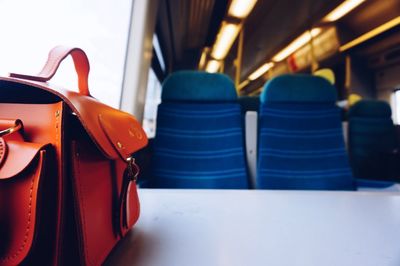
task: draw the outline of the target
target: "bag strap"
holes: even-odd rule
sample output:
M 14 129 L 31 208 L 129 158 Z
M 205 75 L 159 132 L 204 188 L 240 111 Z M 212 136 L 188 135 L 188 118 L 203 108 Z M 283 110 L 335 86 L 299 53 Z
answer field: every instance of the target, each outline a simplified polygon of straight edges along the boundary
M 35 81 L 46 82 L 50 80 L 55 74 L 59 66 L 64 59 L 69 55 L 72 57 L 78 77 L 78 84 L 79 92 L 84 95 L 90 96 L 88 85 L 88 77 L 90 69 L 89 61 L 86 54 L 82 49 L 73 47 L 61 46 L 55 46 L 49 53 L 47 61 L 41 71 L 35 76 L 14 73 L 10 73 L 10 77 L 31 80 Z

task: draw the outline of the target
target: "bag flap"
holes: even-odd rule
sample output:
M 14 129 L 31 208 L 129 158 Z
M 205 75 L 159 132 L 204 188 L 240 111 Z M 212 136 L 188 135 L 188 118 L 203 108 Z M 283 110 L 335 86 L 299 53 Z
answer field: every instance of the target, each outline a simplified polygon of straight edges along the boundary
M 43 149 L 45 145 L 33 143 L 16 141 L 6 141 L 2 138 L 0 138 L 0 180 L 5 179 L 9 179 L 17 175 L 26 169 L 34 159 L 41 149 Z
M 147 139 L 146 135 L 138 121 L 131 115 L 101 103 L 93 97 L 84 95 L 77 92 L 61 89 L 51 86 L 46 82 L 31 81 L 22 79 L 5 77 L 0 77 L 0 81 L 22 84 L 44 90 L 52 94 L 57 96 L 65 102 L 76 115 L 87 132 L 94 142 L 107 158 L 114 159 L 119 158 L 125 160 L 133 153 L 147 145 Z

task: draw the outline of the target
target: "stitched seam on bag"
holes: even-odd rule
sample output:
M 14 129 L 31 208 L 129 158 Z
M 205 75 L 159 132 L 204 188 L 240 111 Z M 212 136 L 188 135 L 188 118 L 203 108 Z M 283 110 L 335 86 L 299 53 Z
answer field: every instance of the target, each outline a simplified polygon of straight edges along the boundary
M 63 254 L 62 247 L 62 242 L 64 237 L 62 232 L 62 228 L 64 224 L 62 217 L 63 217 L 63 206 L 64 206 L 62 198 L 63 196 L 63 190 L 61 187 L 64 181 L 62 177 L 63 175 L 62 165 L 60 163 L 57 169 L 57 173 L 59 176 L 59 184 L 57 185 L 59 190 L 59 195 L 56 197 L 59 202 L 56 207 L 60 209 L 56 211 L 57 218 L 60 222 L 56 226 L 56 230 L 55 237 L 56 241 L 55 248 L 55 252 L 53 261 L 59 263 L 61 258 Z M 61 145 L 60 138 L 61 138 L 60 129 L 62 122 L 60 123 L 61 118 L 63 115 L 63 105 L 61 102 L 56 109 L 55 118 L 55 144 L 56 156 L 57 160 L 62 161 Z M 57 149 L 60 149 L 60 158 L 58 153 Z M 60 115 L 56 115 L 58 111 Z M 61 182 L 61 186 L 60 185 Z
M 58 56 L 49 56 L 44 68 L 42 70 L 38 75 L 39 77 L 43 77 L 48 78 L 49 75 L 54 74 L 52 75 L 56 74 L 54 72 L 58 70 L 53 71 L 56 66 L 58 61 Z M 46 67 L 47 66 L 49 67 Z
M 113 248 L 114 246 L 115 248 L 116 242 L 117 244 L 119 240 L 120 240 L 122 239 L 117 236 L 116 239 L 116 240 L 112 247 L 110 249 L 107 245 L 102 251 L 101 253 L 100 251 L 100 257 L 97 257 L 98 260 L 100 258 L 101 263 L 102 261 L 103 263 L 105 259 L 106 259 L 110 252 Z
M 100 251 L 100 258 L 101 260 L 99 261 L 104 262 L 105 258 L 106 259 L 110 252 L 119 240 L 121 240 L 118 236 L 116 241 L 111 248 L 110 250 L 108 246 L 106 246 L 102 251 L 101 253 Z
M 6 145 L 3 139 L 1 137 L 0 140 L 0 165 L 2 164 L 2 160 L 4 160 L 6 151 L 6 146 L 4 145 Z
M 82 231 L 84 236 L 83 243 L 84 252 L 87 256 L 88 262 L 91 264 L 93 264 L 88 253 L 87 242 L 86 226 L 85 213 L 86 213 L 85 209 L 85 205 L 83 199 L 82 192 L 82 188 L 78 180 L 76 180 L 77 184 L 78 184 L 77 187 L 79 190 L 78 194 L 79 200 L 82 204 L 81 205 L 82 211 L 80 217 L 81 215 L 81 219 L 83 228 L 84 229 L 80 231 Z M 76 161 L 77 161 L 76 165 L 77 167 L 76 168 L 77 176 L 74 178 L 79 178 L 81 172 L 80 169 L 81 169 L 80 164 L 80 159 L 78 155 Z
M 5 261 L 9 260 L 14 259 L 20 254 L 25 247 L 28 239 L 28 235 L 30 230 L 31 217 L 32 209 L 32 199 L 33 195 L 34 177 L 37 175 L 33 175 L 31 183 L 30 191 L 29 202 L 28 207 L 29 205 L 28 214 L 28 219 L 25 231 L 24 239 L 23 242 L 15 254 L 7 256 L 8 257 L 1 257 L 0 260 Z

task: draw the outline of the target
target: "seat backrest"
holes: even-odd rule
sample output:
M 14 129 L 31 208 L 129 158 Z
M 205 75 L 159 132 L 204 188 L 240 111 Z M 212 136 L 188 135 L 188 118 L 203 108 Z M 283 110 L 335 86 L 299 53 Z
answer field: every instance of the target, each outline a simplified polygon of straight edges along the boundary
M 385 174 L 388 169 L 387 165 L 393 152 L 398 146 L 395 128 L 391 116 L 391 109 L 389 104 L 383 101 L 375 100 L 360 100 L 350 108 L 348 113 L 349 129 L 348 128 L 350 161 L 353 169 L 354 176 L 358 178 L 385 178 Z
M 341 123 L 340 112 L 335 103 L 337 97 L 336 90 L 329 82 L 320 77 L 305 75 L 282 75 L 267 82 L 261 95 L 261 101 L 259 127 L 259 154 L 257 184 L 258 188 L 267 189 L 299 189 L 354 190 L 354 184 L 345 148 Z
M 240 106 L 237 102 L 237 94 L 232 81 L 226 75 L 191 71 L 181 71 L 173 74 L 167 78 L 163 85 L 162 92 L 162 101 L 158 108 L 157 125 L 152 162 L 152 187 L 174 188 L 247 188 L 248 184 L 245 160 L 243 125 Z

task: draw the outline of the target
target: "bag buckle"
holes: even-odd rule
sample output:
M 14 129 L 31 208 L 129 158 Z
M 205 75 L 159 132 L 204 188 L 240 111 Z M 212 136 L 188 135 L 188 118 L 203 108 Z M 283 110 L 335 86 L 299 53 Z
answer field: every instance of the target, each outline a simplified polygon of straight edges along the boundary
M 6 135 L 12 134 L 12 133 L 21 129 L 22 129 L 22 124 L 21 120 L 16 120 L 14 126 L 8 128 L 4 130 L 1 130 L 0 133 L 0 137 L 2 137 Z

